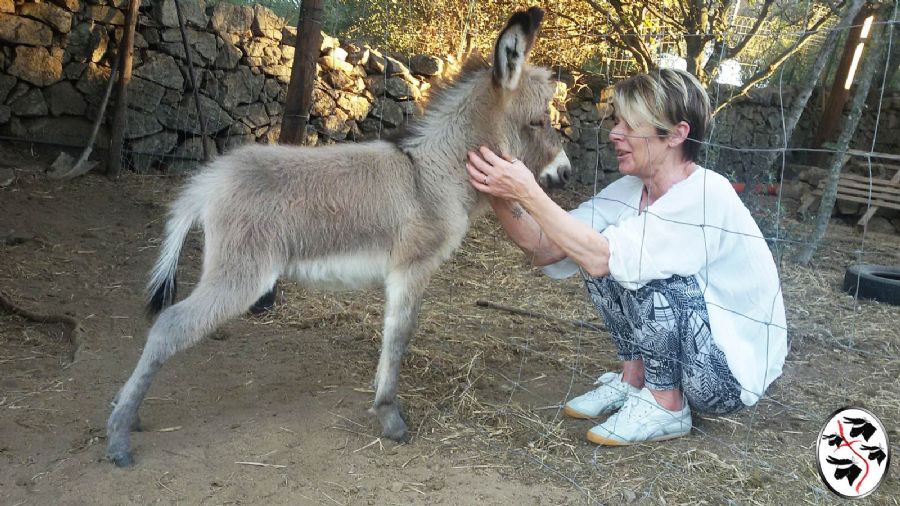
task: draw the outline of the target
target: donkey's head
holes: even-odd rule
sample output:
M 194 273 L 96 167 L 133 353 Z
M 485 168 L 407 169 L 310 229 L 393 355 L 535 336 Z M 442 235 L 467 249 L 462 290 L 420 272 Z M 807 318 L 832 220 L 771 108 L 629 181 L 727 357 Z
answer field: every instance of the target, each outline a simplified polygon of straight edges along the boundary
M 450 154 L 458 158 L 445 161 L 448 167 L 458 170 L 467 150 L 473 150 L 484 144 L 500 154 L 505 153 L 518 158 L 531 168 L 539 182 L 546 187 L 563 186 L 571 176 L 571 168 L 559 135 L 550 124 L 550 103 L 556 88 L 547 69 L 528 65 L 527 60 L 537 36 L 544 11 L 538 8 L 531 8 L 527 11 L 513 14 L 495 42 L 492 66 L 479 57 L 469 58 L 461 75 L 455 82 L 434 95 L 424 115 L 411 129 L 411 135 L 403 138 L 401 145 L 408 153 L 426 157 L 441 157 Z
M 492 126 L 493 132 L 484 132 L 492 141 L 489 145 L 520 159 L 533 171 L 541 184 L 546 187 L 562 186 L 569 180 L 571 173 L 570 162 L 564 151 L 561 138 L 551 125 L 550 104 L 556 89 L 548 69 L 529 65 L 527 61 L 537 36 L 544 13 L 541 8 L 533 7 L 526 11 L 513 14 L 498 37 L 495 44 L 490 72 L 491 90 L 482 96 L 491 103 L 484 105 L 493 117 L 484 123 Z

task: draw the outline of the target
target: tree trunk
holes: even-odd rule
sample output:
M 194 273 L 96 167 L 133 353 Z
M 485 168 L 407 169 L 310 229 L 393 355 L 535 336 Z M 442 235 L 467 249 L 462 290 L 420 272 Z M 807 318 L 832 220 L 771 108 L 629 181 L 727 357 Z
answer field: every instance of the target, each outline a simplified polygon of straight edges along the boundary
M 841 118 L 844 106 L 849 95 L 849 91 L 844 87 L 852 61 L 855 50 L 860 41 L 862 25 L 865 19 L 872 14 L 872 6 L 868 6 L 858 11 L 854 18 L 845 43 L 844 47 L 827 100 L 824 110 L 818 123 L 818 128 L 812 144 L 813 149 L 820 147 L 826 142 L 832 140 Z M 825 47 L 835 47 L 832 44 Z
M 324 0 L 303 0 L 300 11 L 295 55 L 284 110 L 282 127 L 279 137 L 279 143 L 290 144 L 304 144 L 306 137 L 306 128 L 312 103 L 312 94 L 316 76 L 316 62 L 321 51 L 322 37 L 322 17 Z
M 795 99 L 794 103 L 788 114 L 784 119 L 784 134 L 785 144 L 792 139 L 794 131 L 824 68 L 825 68 L 830 53 L 827 49 L 835 46 L 838 35 L 849 26 L 858 20 L 858 13 L 862 11 L 865 0 L 852 0 L 845 13 L 835 28 L 831 30 L 824 42 L 811 68 L 803 86 Z M 769 169 L 777 158 L 778 152 L 771 152 L 766 155 L 763 169 Z
M 686 70 L 697 78 L 704 86 L 708 86 L 709 82 L 703 65 L 704 49 L 705 44 L 702 37 L 697 36 L 695 37 L 688 37 L 685 43 L 686 53 L 685 58 L 687 66 Z
M 856 130 L 874 77 L 883 62 L 882 55 L 884 46 L 881 34 L 873 34 L 872 43 L 864 55 L 859 75 L 860 79 L 853 95 L 849 116 L 845 119 L 829 169 L 829 176 L 821 200 L 814 229 L 806 245 L 796 259 L 797 263 L 801 265 L 808 265 L 819 246 L 826 233 L 836 199 L 838 185 L 849 145 Z
M 116 104 L 111 131 L 112 135 L 109 145 L 107 175 L 111 177 L 117 177 L 121 171 L 123 148 L 123 140 L 128 86 L 131 80 L 133 55 L 134 34 L 138 17 L 138 11 L 140 4 L 140 0 L 130 0 L 127 13 L 125 26 L 118 46 L 119 56 L 117 62 L 119 69 L 119 78 L 116 99 Z

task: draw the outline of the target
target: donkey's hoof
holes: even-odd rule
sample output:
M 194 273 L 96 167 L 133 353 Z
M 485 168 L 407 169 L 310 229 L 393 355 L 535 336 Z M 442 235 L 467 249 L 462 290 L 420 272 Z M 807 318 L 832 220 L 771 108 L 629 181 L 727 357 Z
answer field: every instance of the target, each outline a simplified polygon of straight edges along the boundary
M 377 414 L 382 427 L 382 436 L 398 442 L 406 442 L 409 438 L 407 431 L 407 426 L 400 412 L 399 406 L 395 403 L 378 405 L 374 409 Z
M 411 437 L 408 431 L 405 427 L 402 431 L 397 431 L 390 433 L 384 433 L 383 436 L 388 438 L 398 443 L 408 443 Z
M 133 466 L 134 462 L 132 457 L 129 452 L 119 452 L 121 453 L 109 454 L 107 455 L 107 459 L 111 462 L 117 467 L 121 468 L 125 468 Z
M 391 424 L 387 424 L 383 426 L 382 436 L 399 443 L 405 443 L 409 441 L 410 437 L 406 424 L 398 416 Z

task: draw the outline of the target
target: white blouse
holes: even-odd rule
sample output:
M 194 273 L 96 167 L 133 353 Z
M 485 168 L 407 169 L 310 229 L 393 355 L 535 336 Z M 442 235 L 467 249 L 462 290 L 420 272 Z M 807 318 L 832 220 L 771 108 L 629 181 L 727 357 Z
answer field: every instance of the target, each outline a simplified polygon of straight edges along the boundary
M 625 176 L 606 187 L 600 193 L 570 212 L 572 216 L 591 226 L 607 238 L 610 250 L 609 274 L 627 289 L 636 290 L 652 280 L 669 278 L 674 275 L 695 276 L 704 295 L 714 342 L 723 351 L 732 374 L 743 388 L 741 398 L 745 405 L 754 405 L 773 381 L 780 376 L 787 352 L 785 311 L 777 268 L 762 233 L 750 213 L 726 179 L 713 171 L 698 167 L 689 177 L 673 186 L 643 212 L 638 212 L 644 184 L 638 177 Z M 546 274 L 558 280 L 580 271 L 578 265 L 568 258 L 543 268 Z

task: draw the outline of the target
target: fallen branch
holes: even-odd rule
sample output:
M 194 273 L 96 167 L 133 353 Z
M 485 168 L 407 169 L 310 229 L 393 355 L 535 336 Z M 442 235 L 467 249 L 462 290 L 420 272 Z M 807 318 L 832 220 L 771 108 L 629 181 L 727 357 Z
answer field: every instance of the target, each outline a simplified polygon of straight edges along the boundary
M 524 309 L 508 306 L 493 302 L 480 299 L 476 301 L 476 305 L 480 307 L 486 307 L 520 315 L 543 319 L 552 320 L 571 325 L 579 328 L 583 328 L 599 332 L 606 332 L 605 326 L 592 324 L 581 320 L 572 320 L 553 316 Z
M 258 467 L 281 468 L 285 468 L 288 466 L 282 465 L 270 464 L 258 462 L 239 461 L 234 463 L 237 465 L 245 465 Z
M 6 312 L 36 323 L 60 324 L 66 327 L 65 336 L 72 346 L 72 349 L 68 358 L 69 362 L 68 367 L 76 361 L 77 355 L 81 347 L 81 335 L 82 331 L 80 322 L 76 319 L 67 315 L 42 314 L 33 312 L 18 305 L 12 301 L 8 295 L 0 290 L 0 308 Z

